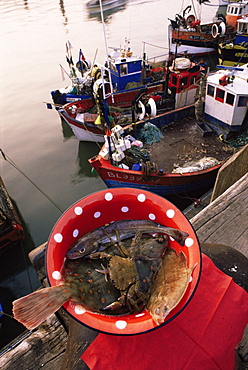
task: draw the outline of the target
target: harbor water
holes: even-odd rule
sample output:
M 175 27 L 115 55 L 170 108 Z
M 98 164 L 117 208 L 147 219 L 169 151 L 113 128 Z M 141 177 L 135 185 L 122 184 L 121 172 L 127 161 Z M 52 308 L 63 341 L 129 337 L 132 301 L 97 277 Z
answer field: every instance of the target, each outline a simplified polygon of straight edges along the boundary
M 88 10 L 86 0 L 2 0 L 0 4 L 1 26 L 1 110 L 0 147 L 3 154 L 0 159 L 1 176 L 16 207 L 25 229 L 25 240 L 21 245 L 6 252 L 0 258 L 0 299 L 5 313 L 11 315 L 11 301 L 31 292 L 39 287 L 39 281 L 28 259 L 28 252 L 47 241 L 54 225 L 63 212 L 79 199 L 92 193 L 107 188 L 97 174 L 93 173 L 87 160 L 99 151 L 98 143 L 79 142 L 67 125 L 61 121 L 55 109 L 50 110 L 46 109 L 46 102 L 51 102 L 50 91 L 70 85 L 69 77 L 62 78 L 60 64 L 69 72 L 66 60 L 66 51 L 65 44 L 69 40 L 72 46 L 72 57 L 77 63 L 80 47 L 87 59 L 104 64 L 106 52 L 103 28 L 99 10 L 92 13 Z M 171 2 L 163 0 L 117 0 L 115 7 L 104 12 L 107 46 L 111 48 L 123 46 L 125 38 L 130 39 L 130 45 L 135 55 L 141 56 L 145 49 L 148 57 L 168 54 L 168 20 L 181 10 L 181 1 Z M 4 314 L 0 331 L 0 348 L 2 348 L 25 328 Z M 178 204 L 182 210 L 185 205 L 182 197 Z

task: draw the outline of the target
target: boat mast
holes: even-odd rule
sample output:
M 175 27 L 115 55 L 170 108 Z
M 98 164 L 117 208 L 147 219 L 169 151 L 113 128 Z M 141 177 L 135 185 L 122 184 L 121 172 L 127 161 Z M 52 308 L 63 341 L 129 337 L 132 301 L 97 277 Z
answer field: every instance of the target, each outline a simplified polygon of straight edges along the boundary
M 103 13 L 102 0 L 99 0 L 100 5 L 101 17 L 103 27 L 104 41 L 105 45 L 105 49 L 107 60 L 107 66 L 110 71 L 110 69 L 109 59 L 108 52 L 107 42 L 105 26 L 104 17 Z M 113 90 L 111 74 L 111 71 L 109 74 L 110 85 L 112 101 L 114 104 Z M 103 88 L 104 90 L 104 86 L 103 84 Z

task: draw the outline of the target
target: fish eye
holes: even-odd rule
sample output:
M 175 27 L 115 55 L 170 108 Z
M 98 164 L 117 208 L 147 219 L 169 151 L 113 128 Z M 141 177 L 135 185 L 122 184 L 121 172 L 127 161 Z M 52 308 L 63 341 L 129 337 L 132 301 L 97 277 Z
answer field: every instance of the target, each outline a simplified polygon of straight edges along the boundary
M 80 249 L 79 252 L 80 254 L 81 252 L 81 254 L 85 252 L 85 248 L 84 247 Z
M 155 311 L 155 314 L 158 315 L 159 315 L 160 311 L 160 307 L 157 307 Z

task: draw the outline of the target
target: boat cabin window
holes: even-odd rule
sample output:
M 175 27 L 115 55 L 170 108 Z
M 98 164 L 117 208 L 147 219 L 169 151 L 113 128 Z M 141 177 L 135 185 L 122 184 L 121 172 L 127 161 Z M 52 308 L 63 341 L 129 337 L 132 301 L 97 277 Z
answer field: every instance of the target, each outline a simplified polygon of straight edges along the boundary
M 242 8 L 240 6 L 239 10 L 239 14 L 243 13 L 242 12 Z
M 233 106 L 235 97 L 235 95 L 230 93 L 227 93 L 226 100 L 226 104 L 228 104 Z
M 214 94 L 214 90 L 215 90 L 214 86 L 210 85 L 208 85 L 207 88 L 207 95 L 212 96 L 213 98 Z
M 238 105 L 239 107 L 243 106 L 247 106 L 248 104 L 248 96 L 240 96 L 238 101 Z
M 248 33 L 248 23 L 245 23 L 237 22 L 238 24 L 238 32 Z
M 195 84 L 196 82 L 196 75 L 192 75 L 194 76 L 191 76 L 190 83 L 191 84 Z
M 174 75 L 172 75 L 171 78 L 171 84 L 175 86 L 177 86 L 177 77 Z
M 224 100 L 225 91 L 221 89 L 217 88 L 216 90 L 216 94 L 215 98 L 216 100 L 222 102 L 223 104 Z
M 184 77 L 180 79 L 180 84 L 179 91 L 182 90 L 186 85 L 187 87 L 188 81 L 188 77 Z
M 238 8 L 235 8 L 235 12 L 233 13 L 237 14 L 238 12 Z
M 109 58 L 108 63 L 106 61 L 105 66 L 112 70 L 116 72 L 118 72 L 116 66 L 114 62 L 112 62 Z
M 120 69 L 120 73 L 122 76 L 127 74 L 128 72 L 128 67 L 126 63 L 125 64 L 121 64 Z

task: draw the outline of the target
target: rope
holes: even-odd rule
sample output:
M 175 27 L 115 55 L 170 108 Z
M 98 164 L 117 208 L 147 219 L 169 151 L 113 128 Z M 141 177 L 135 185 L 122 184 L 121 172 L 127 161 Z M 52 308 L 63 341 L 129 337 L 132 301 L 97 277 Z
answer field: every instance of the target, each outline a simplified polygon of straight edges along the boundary
M 162 49 L 170 50 L 169 49 L 168 47 L 157 46 L 157 45 L 142 41 L 142 43 L 146 44 L 147 45 L 148 45 Z
M 0 151 L 4 159 L 9 163 L 29 181 L 34 185 L 37 189 L 38 190 L 58 209 L 63 213 L 65 211 L 57 204 L 43 191 L 23 172 L 9 157 L 5 154 L 1 148 L 0 147 Z

